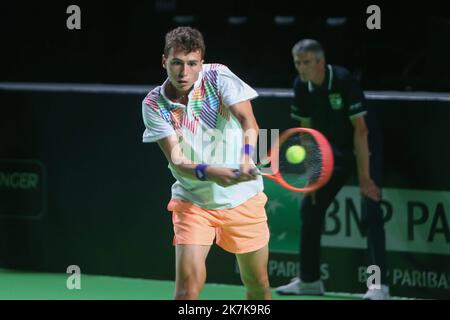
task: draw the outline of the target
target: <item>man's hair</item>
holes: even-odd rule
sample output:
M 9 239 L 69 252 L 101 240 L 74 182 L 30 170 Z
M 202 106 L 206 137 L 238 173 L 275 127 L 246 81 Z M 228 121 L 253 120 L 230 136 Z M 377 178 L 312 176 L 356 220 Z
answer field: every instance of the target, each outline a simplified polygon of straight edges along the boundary
M 292 54 L 295 56 L 306 52 L 310 52 L 314 55 L 317 60 L 324 59 L 325 59 L 325 53 L 322 46 L 318 41 L 311 39 L 303 39 L 305 40 L 301 40 L 294 45 L 292 49 Z
M 202 58 L 204 57 L 205 53 L 205 46 L 203 36 L 197 29 L 189 27 L 178 27 L 166 33 L 165 40 L 164 55 L 167 57 L 169 53 L 170 49 L 180 49 L 188 53 L 200 50 Z

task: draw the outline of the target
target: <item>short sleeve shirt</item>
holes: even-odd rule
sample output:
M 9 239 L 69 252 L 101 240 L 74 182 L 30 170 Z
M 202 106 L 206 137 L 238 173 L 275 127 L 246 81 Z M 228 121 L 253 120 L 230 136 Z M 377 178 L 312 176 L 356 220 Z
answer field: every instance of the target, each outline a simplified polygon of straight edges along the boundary
M 143 134 L 143 142 L 154 142 L 172 135 L 176 135 L 181 144 L 184 155 L 195 163 L 203 163 L 218 167 L 239 168 L 242 150 L 243 131 L 239 122 L 230 111 L 229 107 L 240 102 L 253 99 L 258 96 L 257 92 L 239 78 L 226 66 L 219 64 L 205 64 L 193 88 L 189 94 L 189 102 L 185 105 L 171 101 L 165 96 L 164 88 L 168 81 L 152 90 L 143 101 L 142 106 L 143 119 L 145 126 L 145 130 Z M 209 181 L 201 181 L 181 176 L 169 163 L 169 168 L 176 181 L 172 187 L 172 198 L 187 200 L 201 207 L 209 209 L 222 209 L 236 207 L 263 190 L 263 185 L 261 177 L 255 180 L 240 183 L 225 188 Z
M 335 151 L 344 155 L 351 155 L 353 151 L 353 126 L 350 120 L 356 117 L 363 116 L 367 113 L 365 102 L 364 95 L 357 81 L 351 77 L 349 71 L 342 67 L 327 65 L 324 83 L 320 87 L 316 86 L 310 82 L 302 82 L 298 76 L 294 82 L 294 102 L 291 108 L 292 112 L 291 117 L 297 120 L 304 118 L 310 120 L 312 127 L 316 129 L 325 135 L 332 145 Z

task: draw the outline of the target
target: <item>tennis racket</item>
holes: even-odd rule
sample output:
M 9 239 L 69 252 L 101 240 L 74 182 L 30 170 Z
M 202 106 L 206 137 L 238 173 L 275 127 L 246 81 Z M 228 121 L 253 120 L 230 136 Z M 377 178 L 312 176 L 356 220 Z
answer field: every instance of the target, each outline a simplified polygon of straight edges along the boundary
M 278 139 L 274 141 L 267 157 L 260 161 L 254 170 L 254 174 L 260 174 L 264 177 L 273 180 L 286 189 L 296 192 L 302 192 L 306 193 L 315 191 L 321 188 L 328 182 L 332 175 L 334 162 L 333 153 L 330 144 L 323 134 L 316 130 L 309 128 L 291 128 L 281 133 Z M 300 146 L 303 150 L 304 157 L 301 161 L 289 162 L 288 159 L 287 150 L 293 146 Z

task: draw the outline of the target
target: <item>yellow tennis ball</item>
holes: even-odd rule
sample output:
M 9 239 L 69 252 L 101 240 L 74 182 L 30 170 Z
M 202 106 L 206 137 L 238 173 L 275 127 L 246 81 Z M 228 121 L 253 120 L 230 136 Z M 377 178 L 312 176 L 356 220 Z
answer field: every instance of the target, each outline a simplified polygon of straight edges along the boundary
M 290 147 L 286 150 L 286 157 L 288 162 L 292 164 L 297 164 L 301 163 L 304 159 L 306 154 L 305 148 L 299 145 L 295 145 Z

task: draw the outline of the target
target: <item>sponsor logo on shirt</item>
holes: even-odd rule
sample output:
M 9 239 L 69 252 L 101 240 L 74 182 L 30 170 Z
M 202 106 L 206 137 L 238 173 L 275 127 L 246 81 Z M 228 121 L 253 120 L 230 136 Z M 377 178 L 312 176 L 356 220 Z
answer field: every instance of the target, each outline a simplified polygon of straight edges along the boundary
M 342 96 L 338 93 L 333 93 L 329 94 L 329 99 L 331 106 L 333 110 L 340 110 L 343 106 L 343 101 Z

